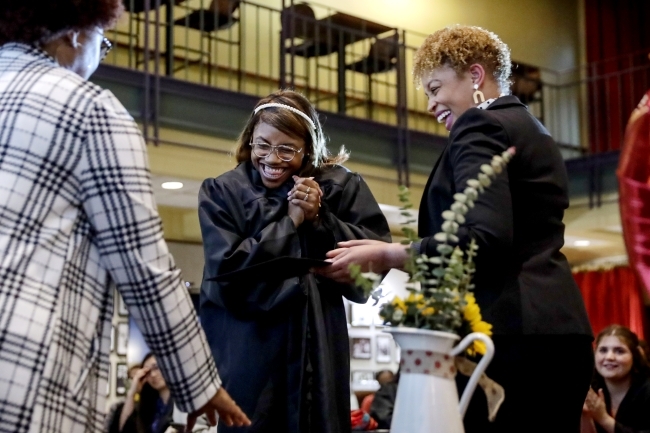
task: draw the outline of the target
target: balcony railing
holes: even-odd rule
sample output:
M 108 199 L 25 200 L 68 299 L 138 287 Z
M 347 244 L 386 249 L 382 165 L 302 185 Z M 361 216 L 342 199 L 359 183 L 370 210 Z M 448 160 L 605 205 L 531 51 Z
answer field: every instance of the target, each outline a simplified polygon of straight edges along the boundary
M 110 35 L 118 47 L 106 59 L 110 64 L 140 70 L 155 77 L 165 75 L 178 79 L 262 97 L 280 87 L 292 87 L 304 93 L 320 110 L 395 125 L 401 131 L 398 145 L 404 148 L 404 161 L 408 150 L 408 129 L 440 135 L 448 133 L 426 111 L 426 98 L 411 77 L 413 53 L 427 35 L 398 29 L 360 17 L 351 16 L 314 3 L 295 4 L 288 0 L 276 0 L 271 6 L 246 0 L 124 0 L 128 12 Z M 625 122 L 637 100 L 650 85 L 650 62 L 639 60 L 638 55 L 616 59 L 612 64 L 603 62 L 569 71 L 560 72 L 520 65 L 516 72 L 512 90 L 546 126 L 559 144 L 567 158 L 619 148 Z M 148 85 L 157 85 L 154 77 Z

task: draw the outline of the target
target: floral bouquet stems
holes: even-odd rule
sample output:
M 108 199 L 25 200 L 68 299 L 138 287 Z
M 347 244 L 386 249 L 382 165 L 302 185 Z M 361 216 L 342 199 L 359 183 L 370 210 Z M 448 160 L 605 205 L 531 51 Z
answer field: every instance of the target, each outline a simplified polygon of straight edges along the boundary
M 457 234 L 461 224 L 465 223 L 465 216 L 473 207 L 480 194 L 485 191 L 505 168 L 515 152 L 513 147 L 499 155 L 495 155 L 490 164 L 481 165 L 477 178 L 468 180 L 464 191 L 454 194 L 454 202 L 450 209 L 442 213 L 443 220 L 442 231 L 434 235 L 434 239 L 438 242 L 437 251 L 439 255 L 431 257 L 419 253 L 414 249 L 407 246 L 408 256 L 403 269 L 409 274 L 409 283 L 406 288 L 410 293 L 406 299 L 395 296 L 392 301 L 382 305 L 380 312 L 385 324 L 449 332 L 463 336 L 472 332 L 482 332 L 491 336 L 491 325 L 482 320 L 480 309 L 472 292 L 474 287 L 471 282 L 475 269 L 475 259 L 478 246 L 473 238 L 464 251 L 458 246 L 459 240 Z M 366 294 L 378 300 L 384 296 L 377 288 L 381 279 L 380 275 L 371 272 L 362 273 L 358 265 L 350 265 L 350 271 L 357 285 L 363 288 Z M 402 186 L 399 193 L 401 215 L 407 218 L 403 225 L 413 224 L 414 221 L 410 212 L 412 205 L 409 200 L 409 191 Z M 402 243 L 410 244 L 419 240 L 414 230 L 404 226 L 402 230 L 406 238 Z M 470 355 L 486 353 L 482 342 L 476 342 L 467 350 Z

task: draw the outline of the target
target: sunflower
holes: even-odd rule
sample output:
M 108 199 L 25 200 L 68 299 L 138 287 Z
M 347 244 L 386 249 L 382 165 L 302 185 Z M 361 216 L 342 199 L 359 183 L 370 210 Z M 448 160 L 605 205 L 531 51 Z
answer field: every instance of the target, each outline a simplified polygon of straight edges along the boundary
M 480 312 L 480 308 L 476 302 L 474 295 L 468 292 L 465 296 L 466 306 L 463 312 L 463 318 L 470 324 L 471 332 L 479 332 L 491 336 L 492 334 L 492 325 L 482 320 L 482 317 Z M 475 341 L 467 350 L 468 354 L 471 356 L 478 354 L 484 355 L 486 352 L 486 347 L 484 343 L 480 341 Z

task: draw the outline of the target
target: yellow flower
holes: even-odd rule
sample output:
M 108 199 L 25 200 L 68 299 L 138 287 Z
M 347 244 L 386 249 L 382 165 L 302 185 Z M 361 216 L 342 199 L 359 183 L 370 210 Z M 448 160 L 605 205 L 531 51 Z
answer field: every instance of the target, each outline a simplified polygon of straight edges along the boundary
M 399 296 L 395 296 L 392 302 L 392 305 L 396 308 L 401 310 L 404 312 L 406 312 L 406 306 L 404 302 Z
M 465 300 L 467 304 L 463 312 L 464 319 L 469 322 L 472 332 L 479 332 L 491 336 L 492 334 L 492 325 L 482 320 L 482 317 L 480 312 L 480 308 L 476 302 L 474 295 L 469 293 L 465 295 Z M 480 341 L 475 341 L 467 350 L 470 356 L 478 354 L 484 355 L 486 352 L 486 347 L 484 343 Z
M 476 341 L 469 347 L 468 347 L 467 351 L 470 356 L 474 356 L 477 354 L 484 355 L 486 352 L 486 344 L 481 341 Z
M 417 303 L 423 301 L 423 296 L 421 293 L 417 293 L 411 292 L 408 297 L 406 301 L 408 303 Z
M 433 315 L 435 312 L 435 308 L 431 307 L 428 307 L 421 311 L 422 316 L 423 316 L 427 317 Z
M 476 303 L 474 295 L 468 293 L 465 296 L 465 300 L 467 304 L 463 312 L 464 319 L 471 324 L 482 320 L 482 318 L 478 304 Z
M 492 330 L 492 325 L 484 321 L 480 320 L 471 324 L 472 333 L 473 332 L 480 332 L 490 336 L 492 335 L 491 328 Z

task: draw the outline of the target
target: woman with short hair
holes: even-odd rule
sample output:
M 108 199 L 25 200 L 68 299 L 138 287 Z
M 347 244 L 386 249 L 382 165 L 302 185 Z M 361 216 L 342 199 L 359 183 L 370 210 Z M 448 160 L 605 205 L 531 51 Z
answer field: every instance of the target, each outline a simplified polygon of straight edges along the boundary
M 476 393 L 465 418 L 466 432 L 576 432 L 579 426 L 582 403 L 588 387 L 593 359 L 591 351 L 592 336 L 584 305 L 566 259 L 560 251 L 564 242 L 563 212 L 569 205 L 567 172 L 558 147 L 545 128 L 509 90 L 511 64 L 509 48 L 497 35 L 479 27 L 457 25 L 442 29 L 428 36 L 414 56 L 414 78 L 421 84 L 428 99 L 428 110 L 449 132 L 449 142 L 434 166 L 426 186 L 419 210 L 418 230 L 421 241 L 410 246 L 419 253 L 436 256 L 439 243 L 433 236 L 442 231 L 443 211 L 450 209 L 455 194 L 465 192 L 468 180 L 476 177 L 483 164 L 490 164 L 494 156 L 514 147 L 516 152 L 504 172 L 497 177 L 466 214 L 458 230 L 459 246 L 465 250 L 473 239 L 479 247 L 474 278 L 474 293 L 485 321 L 491 322 L 496 353 L 486 373 L 505 388 L 505 400 L 493 424 L 487 422 L 487 406 L 480 391 Z M 376 272 L 404 265 L 407 253 L 403 246 L 378 244 L 367 241 L 351 241 L 339 244 L 340 248 L 329 253 L 334 263 L 318 272 L 345 281 L 349 281 L 348 265 L 356 262 Z M 553 410 L 538 411 L 552 403 Z

